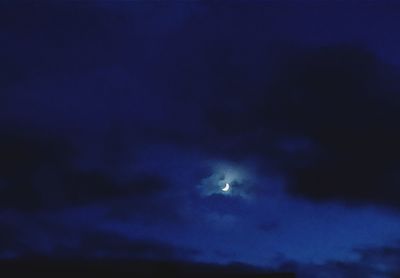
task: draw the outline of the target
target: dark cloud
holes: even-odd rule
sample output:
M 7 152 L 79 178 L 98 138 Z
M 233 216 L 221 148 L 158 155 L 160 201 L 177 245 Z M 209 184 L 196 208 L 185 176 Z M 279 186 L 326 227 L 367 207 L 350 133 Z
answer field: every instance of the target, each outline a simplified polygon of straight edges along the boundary
M 25 245 L 21 239 L 22 230 L 21 232 L 17 227 L 17 226 L 4 223 L 4 219 L 0 218 L 1 219 L 1 223 L 0 227 L 1 231 L 0 236 L 0 243 L 1 247 L 0 250 L 0 254 L 3 258 L 9 256 L 13 257 L 15 256 L 14 251 L 17 250 L 24 250 L 25 252 Z
M 258 225 L 257 224 L 257 228 L 261 230 L 262 231 L 269 233 L 272 231 L 276 230 L 279 226 L 279 225 L 278 221 L 268 221 L 270 222 L 265 222 Z
M 22 208 L 28 208 L 32 206 L 36 206 L 37 202 L 40 198 L 40 191 L 34 185 L 37 174 L 47 167 L 50 173 L 54 169 L 65 168 L 70 158 L 70 149 L 62 141 L 52 138 L 47 138 L 42 136 L 38 136 L 29 132 L 22 132 L 18 130 L 7 131 L 3 129 L 2 136 L 0 140 L 0 147 L 2 155 L 0 159 L 0 179 L 2 180 L 1 193 L 1 207 L 3 208 L 16 206 Z
M 3 135 L 0 140 L 0 150 L 2 154 L 0 158 L 0 178 L 2 182 L 0 188 L 0 208 L 5 209 L 15 209 L 29 211 L 44 209 L 71 207 L 93 203 L 122 199 L 141 200 L 148 199 L 167 190 L 169 185 L 167 180 L 154 174 L 138 173 L 122 180 L 117 179 L 108 169 L 104 171 L 100 169 L 90 170 L 79 169 L 73 162 L 80 156 L 70 144 L 56 138 L 46 137 L 28 131 L 22 132 L 17 130 L 9 131 L 3 130 Z
M 222 259 L 227 259 L 227 258 L 231 261 L 233 261 L 237 259 L 237 254 L 235 252 L 231 252 L 218 250 L 214 250 L 214 255 Z
M 187 216 L 185 210 L 184 210 L 186 203 L 183 196 L 166 180 L 155 176 L 148 176 L 144 175 L 143 177 L 137 177 L 137 181 L 133 181 L 123 186 L 127 188 L 131 187 L 132 188 L 125 193 L 128 195 L 122 195 L 107 204 L 108 211 L 106 215 L 107 219 L 119 220 L 123 222 L 129 222 L 136 221 L 136 223 L 148 224 L 157 222 L 165 224 L 168 223 L 183 224 Z
M 139 149 L 149 143 L 166 143 L 187 148 L 198 148 L 206 153 L 233 160 L 254 157 L 288 178 L 290 192 L 314 200 L 334 199 L 352 203 L 370 203 L 398 207 L 397 199 L 399 178 L 397 172 L 398 165 L 400 129 L 395 126 L 399 118 L 398 69 L 386 63 L 372 51 L 363 46 L 350 43 L 323 47 L 306 47 L 297 42 L 281 43 L 271 22 L 265 20 L 267 14 L 272 17 L 277 6 L 262 10 L 256 5 L 240 6 L 230 5 L 228 14 L 221 13 L 221 7 L 207 4 L 194 6 L 181 15 L 186 24 L 170 24 L 168 29 L 157 29 L 152 25 L 164 25 L 154 19 L 148 19 L 131 9 L 135 16 L 130 17 L 120 9 L 105 9 L 94 5 L 52 4 L 44 1 L 43 4 L 9 5 L 3 11 L 2 26 L 8 36 L 3 67 L 15 77 L 6 77 L 5 83 L 24 78 L 38 79 L 34 72 L 38 71 L 47 78 L 56 74 L 64 77 L 74 73 L 118 65 L 126 75 L 125 79 L 115 72 L 106 78 L 110 85 L 97 94 L 69 100 L 82 103 L 107 102 L 108 98 L 98 99 L 99 94 L 114 92 L 114 88 L 123 88 L 113 104 L 108 103 L 109 111 L 119 111 L 120 118 L 114 118 L 121 126 L 121 136 L 127 141 L 134 137 L 139 146 L 131 147 Z M 141 79 L 152 93 L 146 97 L 138 92 L 132 81 Z M 164 41 L 163 50 L 154 58 L 154 48 L 148 47 L 156 38 Z M 179 11 L 161 6 L 155 12 L 168 18 Z M 105 196 L 109 177 L 98 184 Z M 32 24 L 25 25 L 14 18 L 16 13 Z M 22 42 L 31 45 L 28 49 L 15 48 Z M 141 119 L 131 126 L 125 118 Z M 134 109 L 123 103 L 135 103 Z M 81 113 L 93 114 L 84 108 Z M 18 69 L 25 69 L 26 73 L 18 73 Z M 266 30 L 271 31 L 270 37 L 265 35 Z M 106 116 L 107 124 L 113 121 Z M 257 29 L 262 22 L 263 30 Z
M 149 239 L 131 239 L 114 233 L 95 231 L 97 232 L 85 233 L 81 236 L 77 247 L 67 246 L 55 246 L 54 252 L 53 256 L 66 256 L 72 258 L 117 258 L 151 260 L 192 260 L 200 254 L 200 251 L 190 248 L 175 246 L 171 244 Z
M 293 22 L 308 15 L 305 10 L 300 17 L 278 5 L 211 4 L 207 3 L 139 5 L 92 2 L 88 3 L 53 3 L 49 1 L 17 3 L 0 4 L 0 29 L 4 42 L 0 56 L 1 122 L 14 127 L 9 130 L 1 129 L 0 146 L 0 213 L 9 214 L 0 242 L 5 251 L 4 256 L 22 255 L 27 256 L 48 255 L 92 257 L 107 256 L 153 259 L 196 258 L 197 251 L 148 239 L 128 239 L 115 234 L 80 231 L 79 220 L 87 216 L 89 226 L 135 231 L 188 242 L 198 237 L 218 245 L 209 247 L 215 256 L 230 258 L 226 250 L 232 242 L 219 241 L 208 229 L 218 225 L 228 228 L 255 221 L 262 224 L 248 225 L 261 237 L 278 232 L 278 223 L 257 221 L 258 216 L 265 220 L 266 204 L 272 198 L 287 208 L 275 212 L 287 222 L 298 215 L 289 208 L 304 205 L 277 195 L 266 177 L 274 176 L 288 182 L 288 193 L 315 201 L 336 200 L 350 203 L 375 204 L 398 208 L 399 127 L 398 69 L 385 63 L 382 57 L 360 44 L 308 46 L 296 40 L 283 43 Z M 216 169 L 201 169 L 201 164 L 221 159 L 245 168 L 243 161 L 249 161 L 256 169 L 249 180 L 231 180 L 233 196 L 263 195 L 269 198 L 249 199 L 248 203 L 223 195 L 201 198 L 195 185 L 215 174 Z M 287 262 L 295 270 L 319 272 L 323 267 L 351 277 L 379 270 L 362 261 L 355 263 L 332 262 L 322 266 Z M 385 250 L 385 254 L 360 252 L 372 265 L 381 257 L 393 259 L 388 254 L 397 250 Z M 246 259 L 247 237 L 238 237 L 236 257 Z M 61 216 L 57 223 L 41 223 L 35 215 L 52 213 Z M 170 221 L 188 220 L 171 230 Z M 295 232 L 295 238 L 306 236 L 307 230 Z M 210 179 L 210 187 L 224 180 Z M 245 225 L 233 232 L 232 236 L 246 229 Z M 305 28 L 308 37 L 317 30 Z M 91 209 L 96 210 L 94 219 L 90 218 Z M 12 213 L 27 215 L 23 220 Z M 62 237 L 71 232 L 70 240 Z M 46 135 L 56 133 L 57 137 Z
M 143 260 L 191 260 L 200 254 L 200 251 L 190 248 L 177 246 L 156 240 L 143 238 L 129 238 L 116 233 L 97 230 L 83 230 L 77 235 L 73 236 L 73 232 L 66 233 L 65 227 L 61 229 L 57 228 L 57 223 L 50 224 L 49 222 L 38 224 L 41 220 L 36 217 L 35 222 L 36 227 L 26 225 L 29 220 L 25 220 L 24 223 L 2 225 L 0 256 L 3 258 L 12 257 L 28 258 L 45 257 L 56 259 L 88 259 L 93 258 Z M 36 242 L 32 242 L 32 238 L 36 238 Z M 20 230 L 24 227 L 25 231 Z
M 28 211 L 55 209 L 108 202 L 110 210 L 118 206 L 117 200 L 131 205 L 115 212 L 123 214 L 133 210 L 142 211 L 151 198 L 156 204 L 147 210 L 167 211 L 171 212 L 171 205 L 166 209 L 169 198 L 163 195 L 171 184 L 159 173 L 134 170 L 135 166 L 130 167 L 128 175 L 120 174 L 121 170 L 133 164 L 130 150 L 139 150 L 150 143 L 168 140 L 159 135 L 161 127 L 154 127 L 142 122 L 142 116 L 149 104 L 158 101 L 132 90 L 131 86 L 139 77 L 131 78 L 133 64 L 143 70 L 138 64 L 151 62 L 144 57 L 148 48 L 145 42 L 151 38 L 146 29 L 156 36 L 160 35 L 158 29 L 151 28 L 153 19 L 141 14 L 155 12 L 163 16 L 173 11 L 163 6 L 155 9 L 131 10 L 132 14 L 127 14 L 119 7 L 104 8 L 98 3 L 53 3 L 49 0 L 39 3 L 2 3 L 0 11 L 0 27 L 7 41 L 0 56 L 0 66 L 5 74 L 0 79 L 0 85 L 8 88 L 2 92 L 2 123 L 12 127 L 2 131 L 0 142 L 0 208 Z M 105 84 L 100 85 L 98 76 L 93 80 L 81 79 L 81 74 L 116 67 L 122 69 L 101 74 Z M 138 118 L 140 123 L 125 125 L 126 118 Z M 36 84 L 48 84 L 33 93 L 31 85 Z M 116 85 L 122 91 L 115 101 Z M 85 160 L 94 161 L 95 167 L 86 164 Z M 122 103 L 127 103 L 125 111 L 120 107 Z M 120 72 L 128 77 L 129 81 L 120 76 Z M 101 131 L 97 134 L 95 126 L 100 126 Z M 58 135 L 51 139 L 46 133 Z M 14 20 L 17 15 L 24 21 Z M 132 108 L 132 103 L 138 103 L 136 108 Z M 85 121 L 93 116 L 93 122 Z M 167 130 L 168 136 L 174 132 Z
M 239 89 L 233 88 L 220 93 L 217 103 L 223 103 L 223 99 L 229 99 L 228 103 L 209 110 L 210 119 L 209 123 L 221 140 L 220 151 L 227 156 L 236 157 L 258 156 L 271 168 L 282 172 L 288 179 L 290 192 L 315 200 L 335 199 L 353 203 L 372 203 L 394 207 L 398 207 L 397 199 L 399 178 L 397 174 L 400 150 L 398 143 L 400 136 L 400 130 L 396 124 L 400 117 L 400 100 L 397 93 L 400 86 L 395 81 L 399 71 L 394 67 L 387 64 L 371 51 L 361 46 L 349 44 L 322 47 L 308 48 L 283 48 L 280 57 L 274 61 L 275 71 L 269 78 L 264 89 L 246 95 Z M 234 100 L 239 104 L 230 106 L 229 102 Z
M 397 207 L 395 197 L 399 192 L 396 186 L 399 181 L 396 174 L 399 163 L 398 157 L 400 149 L 397 143 L 400 135 L 400 129 L 395 125 L 400 117 L 399 108 L 400 102 L 395 90 L 387 85 L 387 77 L 393 75 L 392 69 L 369 51 L 362 48 L 351 46 L 334 46 L 311 51 L 302 56 L 293 63 L 289 63 L 279 75 L 281 79 L 274 85 L 271 96 L 272 100 L 267 102 L 265 113 L 275 130 L 296 136 L 306 137 L 318 150 L 318 154 L 312 153 L 312 163 L 305 167 L 290 170 L 291 191 L 314 199 L 337 199 L 352 202 L 369 202 Z
M 15 209 L 25 211 L 30 211 L 55 209 L 80 206 L 90 204 L 109 204 L 111 209 L 113 201 L 127 201 L 132 202 L 139 208 L 138 201 L 142 206 L 147 201 L 155 198 L 165 190 L 166 186 L 163 179 L 153 176 L 154 177 L 138 176 L 133 178 L 127 183 L 118 182 L 103 173 L 97 172 L 73 172 L 66 176 L 61 173 L 52 173 L 46 172 L 41 176 L 32 180 L 25 180 L 20 183 L 14 183 L 4 186 L 0 189 L 1 193 L 1 208 L 6 209 Z
M 168 188 L 168 181 L 156 175 L 151 175 L 144 173 L 139 173 L 132 177 L 130 177 L 128 181 L 119 181 L 115 179 L 109 174 L 98 171 L 91 172 L 76 172 L 62 178 L 66 184 L 64 185 L 66 192 L 67 201 L 79 203 L 92 200 L 117 199 L 122 197 L 145 198 L 149 196 L 156 195 L 164 191 Z
M 247 265 L 238 263 L 229 265 L 224 265 L 200 263 L 178 262 L 152 261 L 138 260 L 140 261 L 108 261 L 102 260 L 78 262 L 76 261 L 50 261 L 36 260 L 30 261 L 26 260 L 24 261 L 10 261 L 0 262 L 1 273 L 9 276 L 22 275 L 27 275 L 30 273 L 41 273 L 41 277 L 53 277 L 62 273 L 62 278 L 65 275 L 85 275 L 96 276 L 101 275 L 105 276 L 132 277 L 162 277 L 166 276 L 171 277 L 229 277 L 242 278 L 246 277 L 250 278 L 254 277 L 273 278 L 293 278 L 296 276 L 292 273 L 271 273 L 264 270 Z
M 296 273 L 297 277 L 302 278 L 324 277 L 328 278 L 335 277 L 363 277 L 367 278 L 378 277 L 400 277 L 400 249 L 397 243 L 390 247 L 379 247 L 359 249 L 354 250 L 358 256 L 357 260 L 344 262 L 340 261 L 330 261 L 322 264 L 302 263 L 286 260 L 288 261 L 281 262 L 278 268 L 279 271 L 291 271 Z

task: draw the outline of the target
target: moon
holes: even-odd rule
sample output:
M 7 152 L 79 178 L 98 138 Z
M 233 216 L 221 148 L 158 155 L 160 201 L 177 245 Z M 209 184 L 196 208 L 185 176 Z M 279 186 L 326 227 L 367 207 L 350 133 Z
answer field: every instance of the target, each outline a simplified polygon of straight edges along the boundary
M 226 183 L 224 188 L 222 188 L 222 191 L 227 192 L 230 188 L 230 187 L 229 183 Z

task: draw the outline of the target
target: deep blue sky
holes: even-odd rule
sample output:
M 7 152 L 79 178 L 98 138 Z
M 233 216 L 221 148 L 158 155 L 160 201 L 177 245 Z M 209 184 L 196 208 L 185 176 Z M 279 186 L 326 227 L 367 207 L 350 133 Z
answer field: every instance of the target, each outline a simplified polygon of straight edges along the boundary
M 5 1 L 0 6 L 1 63 L 0 94 L 0 257 L 5 258 L 43 257 L 78 258 L 114 258 L 180 260 L 217 263 L 239 262 L 276 270 L 294 271 L 303 277 L 380 277 L 389 277 L 400 270 L 399 172 L 400 162 L 400 42 L 398 34 L 400 5 L 367 1 L 165 1 L 92 1 L 34 2 Z M 230 192 L 220 190 L 227 182 L 231 185 Z

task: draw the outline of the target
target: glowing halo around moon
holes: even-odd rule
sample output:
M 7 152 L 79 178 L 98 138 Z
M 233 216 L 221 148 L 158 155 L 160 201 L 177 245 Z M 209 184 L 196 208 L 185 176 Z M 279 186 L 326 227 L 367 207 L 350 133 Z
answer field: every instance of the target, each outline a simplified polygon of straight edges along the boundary
M 253 174 L 252 165 L 245 162 L 240 164 L 233 163 L 225 161 L 210 161 L 207 166 L 211 170 L 208 176 L 204 176 L 196 186 L 200 192 L 199 192 L 202 197 L 208 197 L 214 195 L 222 195 L 222 197 L 227 198 L 251 199 L 252 195 L 252 189 L 256 175 L 257 174 Z
M 229 191 L 230 187 L 229 183 L 226 183 L 224 188 L 222 188 L 222 191 L 226 192 Z

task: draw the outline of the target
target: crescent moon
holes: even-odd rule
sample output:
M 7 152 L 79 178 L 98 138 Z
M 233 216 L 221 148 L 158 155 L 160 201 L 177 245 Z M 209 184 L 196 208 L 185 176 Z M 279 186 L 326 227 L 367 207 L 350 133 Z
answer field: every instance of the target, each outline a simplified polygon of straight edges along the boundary
M 226 183 L 224 188 L 222 188 L 222 191 L 227 192 L 228 191 L 230 187 L 229 183 Z

